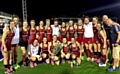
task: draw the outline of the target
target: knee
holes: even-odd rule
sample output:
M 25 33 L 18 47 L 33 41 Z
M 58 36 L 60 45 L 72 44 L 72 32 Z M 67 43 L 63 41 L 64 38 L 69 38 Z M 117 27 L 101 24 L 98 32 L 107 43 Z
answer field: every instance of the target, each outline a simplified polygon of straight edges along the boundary
M 38 58 L 38 61 L 42 61 L 42 58 Z
M 56 56 L 55 55 L 54 60 L 58 60 L 60 59 Z
M 45 58 L 47 57 L 47 54 L 44 54 L 42 55 L 44 59 Z
M 77 57 L 74 55 L 72 55 L 72 59 L 75 59 Z
M 68 59 L 70 58 L 70 54 L 68 54 L 65 56 L 67 60 Z
M 32 61 L 36 61 L 36 57 L 32 57 L 34 56 L 30 57 L 31 62 Z
M 61 58 L 64 58 L 64 56 L 65 55 L 61 54 Z

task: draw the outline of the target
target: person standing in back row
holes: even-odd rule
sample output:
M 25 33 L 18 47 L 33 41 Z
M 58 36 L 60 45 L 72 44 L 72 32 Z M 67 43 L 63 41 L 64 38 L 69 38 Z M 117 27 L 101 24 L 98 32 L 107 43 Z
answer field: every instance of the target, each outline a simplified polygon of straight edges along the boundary
M 16 64 L 17 62 L 17 56 L 18 52 L 17 54 L 18 50 L 18 46 L 20 37 L 20 26 L 18 22 L 19 22 L 19 18 L 16 14 L 15 16 L 12 17 L 14 18 L 12 18 L 15 23 L 15 25 L 14 29 L 15 35 L 12 40 L 11 45 L 12 43 L 13 56 L 14 56 L 13 60 L 13 64 Z

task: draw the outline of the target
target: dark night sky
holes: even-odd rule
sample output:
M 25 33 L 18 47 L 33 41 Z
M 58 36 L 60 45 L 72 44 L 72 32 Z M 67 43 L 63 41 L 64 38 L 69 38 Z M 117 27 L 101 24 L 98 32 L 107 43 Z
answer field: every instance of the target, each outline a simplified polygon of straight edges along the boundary
M 120 0 L 54 0 L 56 1 L 52 0 L 27 0 L 28 17 L 28 19 L 34 19 L 38 21 L 39 20 L 52 17 L 54 16 L 58 17 L 62 15 L 65 15 L 71 17 L 71 16 L 86 15 L 95 16 L 97 16 L 95 15 L 100 16 L 104 14 L 107 14 L 112 17 L 120 17 L 120 4 Z M 0 10 L 11 14 L 16 14 L 20 16 L 22 19 L 22 0 L 0 0 Z M 86 11 L 92 10 L 93 8 L 93 12 L 90 12 L 86 13 Z M 98 12 L 98 8 L 101 8 L 103 9 L 100 9 Z M 97 9 L 95 12 L 94 9 L 95 9 L 97 8 Z M 119 3 L 119 4 L 115 4 L 115 3 Z M 104 7 L 108 6 L 107 8 Z M 112 7 L 110 7 L 111 4 Z

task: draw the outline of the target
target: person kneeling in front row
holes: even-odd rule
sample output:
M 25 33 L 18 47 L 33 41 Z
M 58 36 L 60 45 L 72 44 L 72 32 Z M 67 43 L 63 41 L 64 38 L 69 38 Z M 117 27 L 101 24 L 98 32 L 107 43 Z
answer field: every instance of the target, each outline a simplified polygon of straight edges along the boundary
M 42 57 L 40 57 L 40 53 L 41 49 L 40 51 L 40 46 L 38 42 L 38 39 L 34 39 L 33 44 L 32 43 L 29 47 L 29 52 L 28 53 L 29 57 L 28 55 L 30 62 L 30 67 L 33 68 L 35 66 L 37 66 L 37 61 L 41 61 L 42 59 Z

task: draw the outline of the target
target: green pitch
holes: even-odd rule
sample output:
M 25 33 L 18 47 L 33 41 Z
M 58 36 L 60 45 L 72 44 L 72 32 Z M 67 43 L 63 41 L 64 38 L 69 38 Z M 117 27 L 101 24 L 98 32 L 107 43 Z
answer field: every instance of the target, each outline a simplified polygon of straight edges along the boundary
M 110 73 L 106 72 L 106 69 L 110 66 L 104 67 L 99 67 L 95 64 L 91 63 L 93 62 L 87 62 L 86 60 L 82 61 L 81 65 L 77 68 L 76 67 L 75 65 L 74 68 L 70 68 L 70 64 L 69 66 L 66 62 L 66 64 L 62 64 L 59 66 L 55 66 L 57 65 L 52 66 L 51 64 L 47 65 L 42 64 L 42 63 L 37 66 L 38 67 L 30 68 L 29 66 L 27 67 L 20 67 L 19 70 L 18 68 L 14 74 L 120 74 L 120 71 L 114 72 L 115 73 Z M 0 74 L 4 74 L 4 68 L 2 62 L 0 62 Z M 21 61 L 21 51 L 19 48 L 19 52 L 18 61 Z

